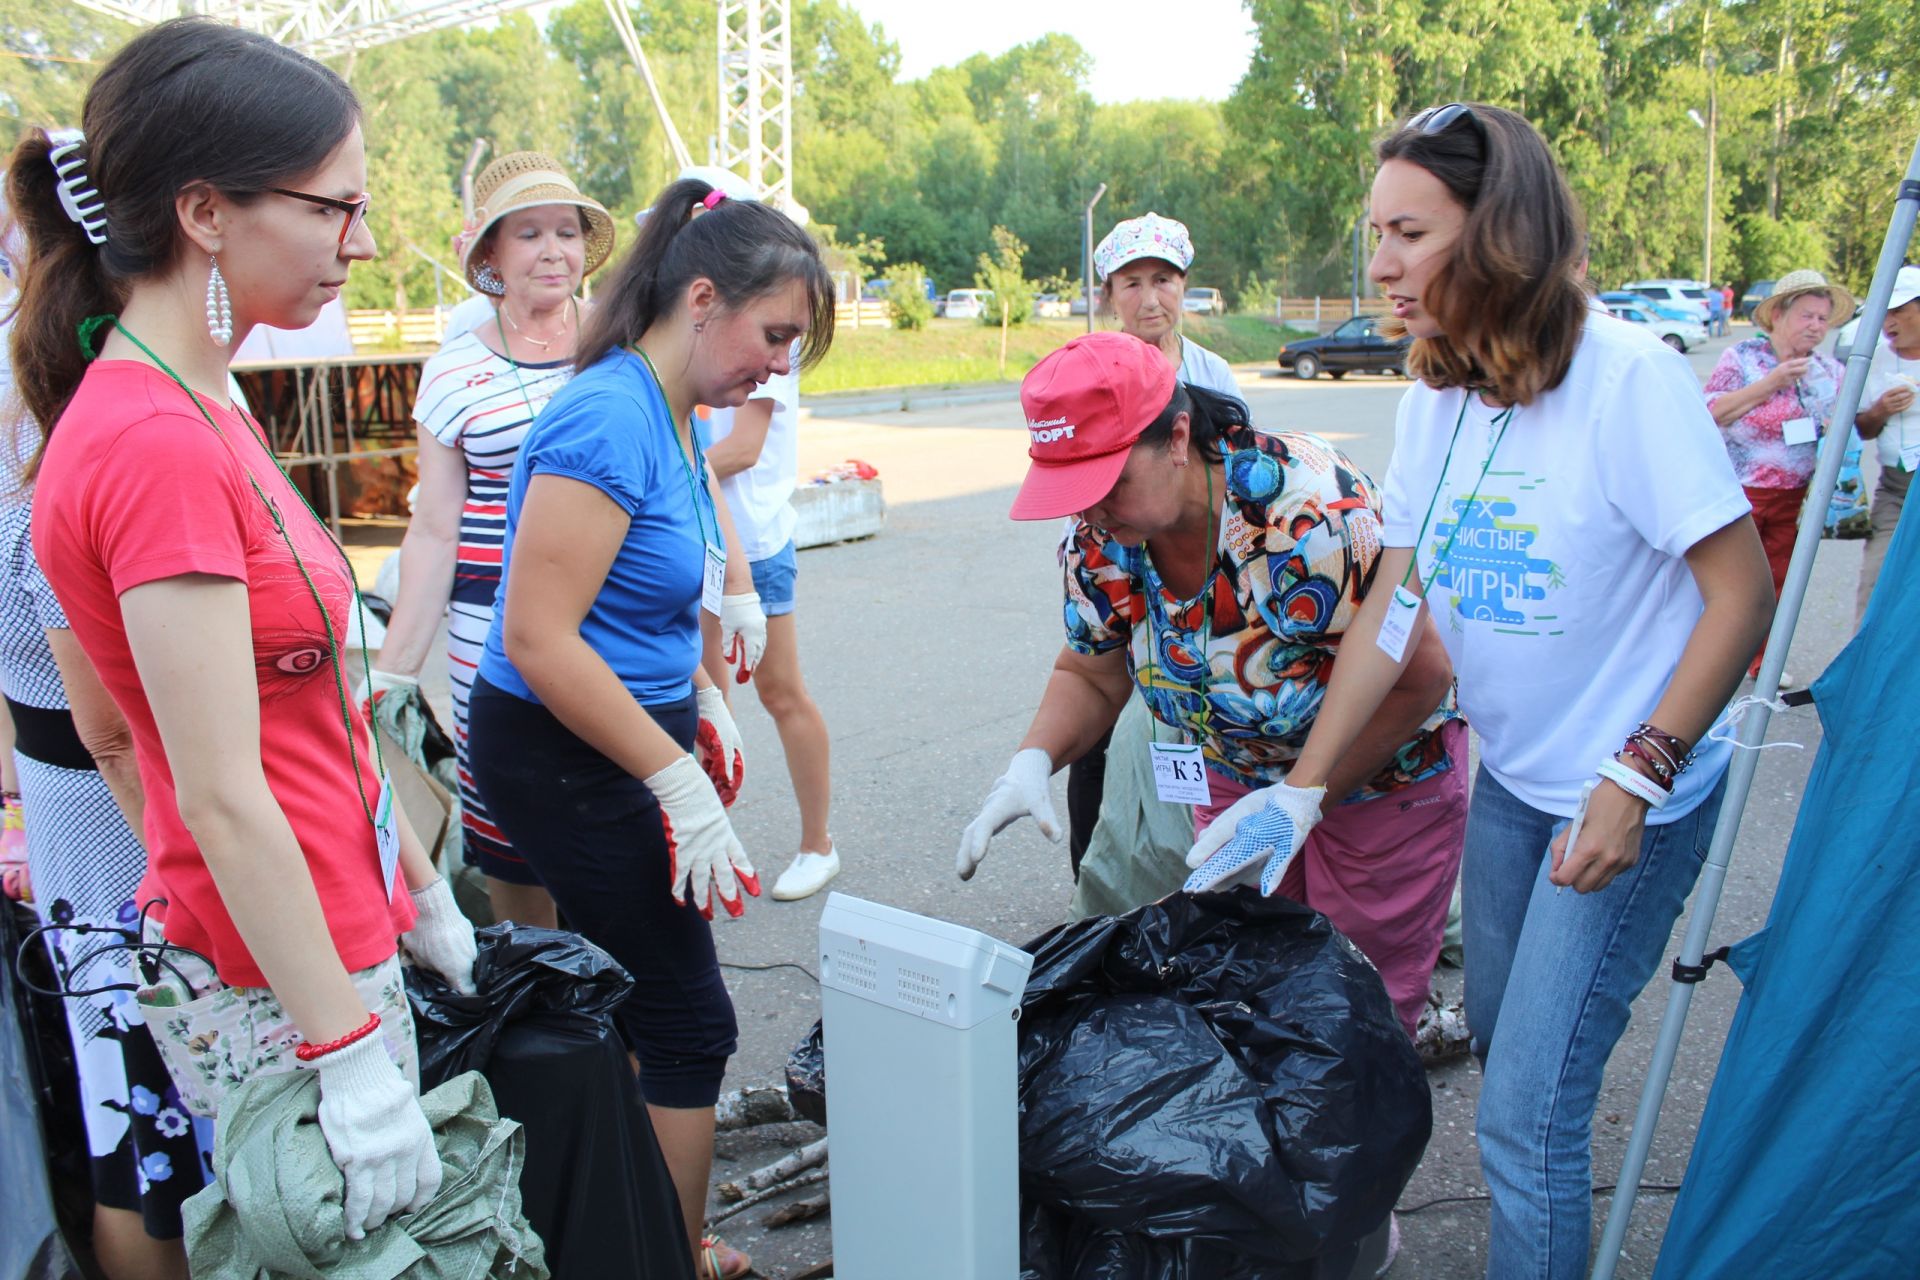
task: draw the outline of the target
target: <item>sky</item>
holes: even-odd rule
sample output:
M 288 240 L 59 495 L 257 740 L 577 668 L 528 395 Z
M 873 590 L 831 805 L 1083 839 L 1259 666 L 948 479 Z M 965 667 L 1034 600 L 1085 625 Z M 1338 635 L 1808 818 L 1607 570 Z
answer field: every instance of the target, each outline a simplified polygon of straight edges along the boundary
M 1241 0 L 1185 0 L 1177 6 L 1178 20 L 1149 25 L 1120 15 L 1157 12 L 1152 7 L 1119 0 L 962 0 L 954 8 L 942 0 L 848 0 L 869 23 L 879 23 L 901 51 L 903 81 L 921 77 L 936 67 L 955 64 L 976 53 L 998 54 L 1052 31 L 1074 36 L 1094 59 L 1089 88 L 1095 100 L 1103 103 L 1166 98 L 1225 99 L 1245 71 L 1256 45 L 1251 21 Z

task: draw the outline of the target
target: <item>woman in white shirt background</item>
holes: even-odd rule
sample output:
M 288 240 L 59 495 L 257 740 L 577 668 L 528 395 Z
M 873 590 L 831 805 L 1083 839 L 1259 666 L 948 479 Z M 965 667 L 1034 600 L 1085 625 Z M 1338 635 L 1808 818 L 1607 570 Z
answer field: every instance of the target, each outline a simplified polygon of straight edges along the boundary
M 1860 438 L 1877 443 L 1880 468 L 1872 504 L 1870 532 L 1864 550 L 1857 600 L 1856 625 L 1863 618 L 1903 508 L 1914 471 L 1920 468 L 1920 409 L 1916 409 L 1916 389 L 1920 387 L 1920 266 L 1906 265 L 1897 273 L 1885 318 L 1882 341 L 1875 346 L 1855 425 Z

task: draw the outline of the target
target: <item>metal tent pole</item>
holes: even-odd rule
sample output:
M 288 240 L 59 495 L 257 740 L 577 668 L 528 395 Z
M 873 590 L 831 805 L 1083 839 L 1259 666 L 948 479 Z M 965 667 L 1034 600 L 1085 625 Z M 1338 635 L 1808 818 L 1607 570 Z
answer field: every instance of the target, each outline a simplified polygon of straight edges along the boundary
M 1758 751 L 1772 715 L 1768 705 L 1752 705 L 1740 724 L 1738 749 L 1729 769 L 1725 797 L 1670 990 L 1669 997 L 1592 1276 L 1594 1280 L 1613 1280 L 1690 1005 L 1695 982 L 1682 979 L 1681 970 L 1700 966 L 1757 764 Z M 1843 459 L 1892 286 L 1920 214 L 1920 143 L 1916 143 L 1904 180 L 1900 184 L 1891 221 L 1847 363 L 1845 378 L 1801 519 L 1792 559 L 1784 582 L 1755 690 L 1775 690 L 1803 604 L 1824 523 L 1824 516 Z

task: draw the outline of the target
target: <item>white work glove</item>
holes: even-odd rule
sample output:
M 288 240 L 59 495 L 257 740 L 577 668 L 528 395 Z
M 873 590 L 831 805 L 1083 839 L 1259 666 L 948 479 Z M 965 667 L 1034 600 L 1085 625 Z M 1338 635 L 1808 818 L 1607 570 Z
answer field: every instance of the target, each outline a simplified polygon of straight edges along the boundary
M 736 799 L 744 779 L 744 759 L 743 740 L 718 688 L 710 686 L 696 690 L 699 721 L 696 733 L 695 759 L 707 776 L 723 805 L 729 808 Z
M 963 830 L 956 858 L 956 872 L 962 881 L 970 880 L 985 856 L 990 839 L 1023 816 L 1032 816 L 1044 837 L 1057 842 L 1061 829 L 1053 806 L 1049 783 L 1054 767 L 1046 750 L 1028 747 L 1016 753 L 1005 772 L 995 781 L 977 817 Z
M 762 659 L 767 644 L 768 624 L 757 593 L 749 592 L 723 595 L 721 613 L 721 640 L 724 659 L 736 672 L 735 683 L 746 684 Z
M 689 754 L 643 780 L 660 804 L 670 854 L 672 894 L 676 901 L 690 901 L 709 920 L 713 919 L 712 898 L 716 892 L 729 915 L 738 918 L 745 910 L 740 890 L 759 897 L 760 889 L 756 873 L 729 822 L 711 781 Z
M 474 995 L 476 990 L 471 974 L 477 955 L 477 944 L 471 924 L 458 909 L 448 881 L 442 876 L 410 895 L 418 913 L 416 925 L 399 939 L 415 963 L 439 974 L 461 995 Z
M 425 1206 L 439 1191 L 444 1172 L 415 1089 L 389 1057 L 378 1030 L 352 1044 L 315 1060 L 321 1092 L 318 1120 L 332 1157 L 345 1179 L 344 1221 L 348 1238 L 357 1240 L 395 1214 L 415 1211 Z
M 1298 788 L 1282 782 L 1250 792 L 1221 813 L 1194 844 L 1187 857 L 1188 866 L 1195 869 L 1183 887 L 1187 892 L 1203 892 L 1252 881 L 1254 868 L 1264 862 L 1259 881 L 1261 894 L 1270 896 L 1320 818 L 1326 787 Z
M 384 671 L 377 668 L 369 668 L 369 682 L 363 693 L 368 702 L 378 701 L 380 697 L 389 692 L 397 690 L 407 694 L 418 694 L 419 683 L 416 677 Z

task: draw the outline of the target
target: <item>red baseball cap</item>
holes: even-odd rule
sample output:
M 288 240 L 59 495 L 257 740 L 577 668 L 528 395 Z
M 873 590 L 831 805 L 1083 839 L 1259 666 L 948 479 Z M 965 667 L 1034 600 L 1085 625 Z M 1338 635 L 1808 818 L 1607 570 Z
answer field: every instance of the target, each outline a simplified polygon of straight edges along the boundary
M 1177 385 L 1174 371 L 1157 347 L 1117 331 L 1079 336 L 1040 361 L 1023 380 L 1020 396 L 1030 435 L 1030 469 L 1011 508 L 1010 517 L 1021 520 L 1053 519 L 1085 511 L 1113 489 L 1133 444 L 1171 402 Z

